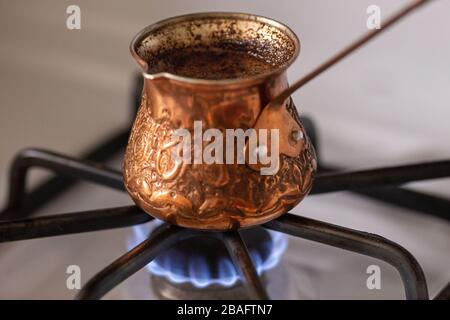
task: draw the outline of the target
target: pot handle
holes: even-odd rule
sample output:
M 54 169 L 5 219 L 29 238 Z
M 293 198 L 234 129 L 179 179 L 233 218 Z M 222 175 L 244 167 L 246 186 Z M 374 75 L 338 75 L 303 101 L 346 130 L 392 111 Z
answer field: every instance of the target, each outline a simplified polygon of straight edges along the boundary
M 393 25 L 405 16 L 432 0 L 414 0 L 391 16 L 385 21 L 380 29 L 374 29 L 365 34 L 360 37 L 302 78 L 298 80 L 279 94 L 267 105 L 263 109 L 255 123 L 254 129 L 263 129 L 279 128 L 280 132 L 280 137 L 279 152 L 291 157 L 296 157 L 301 152 L 303 144 L 302 131 L 295 119 L 288 112 L 285 105 L 287 100 L 294 92 L 337 63 L 361 47 L 375 37 Z

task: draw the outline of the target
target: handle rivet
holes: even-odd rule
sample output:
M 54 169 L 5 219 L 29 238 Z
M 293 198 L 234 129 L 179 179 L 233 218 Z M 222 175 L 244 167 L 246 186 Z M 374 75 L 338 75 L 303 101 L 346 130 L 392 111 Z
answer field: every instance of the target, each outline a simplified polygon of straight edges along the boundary
M 304 135 L 302 131 L 298 130 L 295 130 L 291 131 L 291 137 L 293 140 L 298 142 L 299 141 L 304 139 Z

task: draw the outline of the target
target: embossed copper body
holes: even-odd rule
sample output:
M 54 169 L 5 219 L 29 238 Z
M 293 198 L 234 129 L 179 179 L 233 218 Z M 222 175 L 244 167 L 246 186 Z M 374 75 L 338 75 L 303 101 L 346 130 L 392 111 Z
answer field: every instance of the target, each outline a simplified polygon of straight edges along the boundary
M 298 39 L 292 31 L 280 23 L 258 16 L 236 13 L 202 13 L 168 19 L 146 28 L 137 35 L 131 45 L 131 53 L 143 69 L 144 83 L 141 105 L 136 117 L 129 140 L 124 161 L 124 180 L 127 191 L 139 207 L 154 217 L 185 227 L 208 230 L 225 230 L 251 226 L 264 223 L 278 217 L 299 203 L 310 190 L 316 166 L 315 152 L 301 124 L 295 107 L 289 98 L 279 107 L 264 111 L 270 101 L 288 87 L 285 71 L 298 55 L 300 47 Z M 181 128 L 193 131 L 194 121 L 203 121 L 203 129 L 216 128 L 220 130 L 242 128 L 278 128 L 280 132 L 280 166 L 276 175 L 261 175 L 257 167 L 246 164 L 190 164 L 174 161 L 172 153 L 174 146 L 171 136 L 174 129 Z M 147 63 L 168 49 L 178 48 L 182 50 L 184 46 L 220 44 L 228 41 L 239 41 L 256 45 L 262 56 L 268 56 L 277 63 L 270 72 L 247 78 L 216 80 L 192 79 L 168 73 L 150 74 Z

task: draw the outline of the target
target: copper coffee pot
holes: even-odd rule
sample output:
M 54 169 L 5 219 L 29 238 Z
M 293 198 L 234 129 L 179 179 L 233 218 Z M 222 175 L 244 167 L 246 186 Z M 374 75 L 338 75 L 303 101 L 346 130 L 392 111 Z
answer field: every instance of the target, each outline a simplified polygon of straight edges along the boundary
M 385 21 L 382 28 L 369 31 L 289 87 L 286 78 L 286 70 L 299 55 L 300 43 L 295 34 L 285 25 L 270 19 L 254 15 L 238 13 L 204 13 L 181 16 L 165 20 L 143 29 L 131 42 L 131 52 L 143 70 L 144 86 L 141 105 L 132 129 L 124 161 L 124 178 L 125 186 L 133 200 L 145 211 L 155 217 L 180 226 L 206 230 L 229 230 L 261 224 L 276 218 L 298 204 L 310 190 L 317 165 L 314 150 L 301 124 L 295 107 L 290 97 L 292 93 L 387 29 L 409 13 L 429 2 L 429 0 L 414 0 Z M 201 121 L 203 129 L 216 129 L 222 132 L 228 129 L 251 129 L 255 132 L 274 129 L 278 130 L 278 152 L 272 151 L 272 136 L 258 146 L 250 145 L 248 139 L 244 147 L 245 162 L 228 164 L 185 163 L 176 156 L 173 132 L 180 128 L 190 132 L 195 131 L 195 121 Z M 158 69 L 158 64 L 167 52 L 180 52 L 191 47 L 236 50 L 235 60 L 225 64 L 232 67 L 234 62 L 239 64 L 239 53 L 243 51 L 269 62 L 271 67 L 263 72 L 249 75 L 219 79 L 192 78 Z M 250 155 L 257 153 L 277 154 L 278 171 L 269 175 L 262 174 L 266 164 L 249 162 Z M 197 58 L 199 66 L 203 63 L 201 54 Z
M 144 82 L 142 101 L 131 132 L 124 162 L 124 180 L 126 188 L 137 205 L 154 217 L 185 227 L 210 230 L 224 230 L 257 225 L 278 217 L 299 203 L 310 190 L 316 166 L 315 152 L 301 124 L 295 107 L 291 99 L 287 99 L 277 108 L 265 110 L 264 106 L 287 88 L 286 70 L 298 56 L 300 48 L 299 40 L 288 27 L 270 19 L 254 15 L 237 13 L 201 13 L 172 18 L 152 25 L 142 30 L 131 43 L 131 52 L 143 70 Z M 194 121 L 202 121 L 203 129 L 214 128 L 223 131 L 227 129 L 279 129 L 279 165 L 277 173 L 267 175 L 261 174 L 261 164 L 240 163 L 226 164 L 184 163 L 173 159 L 174 144 L 171 137 L 174 130 L 180 128 L 194 131 Z M 194 79 L 166 72 L 151 73 L 151 68 L 165 52 L 195 47 L 224 48 L 231 51 L 235 48 L 241 52 L 243 48 L 271 63 L 271 68 L 265 72 L 249 76 L 227 79 Z

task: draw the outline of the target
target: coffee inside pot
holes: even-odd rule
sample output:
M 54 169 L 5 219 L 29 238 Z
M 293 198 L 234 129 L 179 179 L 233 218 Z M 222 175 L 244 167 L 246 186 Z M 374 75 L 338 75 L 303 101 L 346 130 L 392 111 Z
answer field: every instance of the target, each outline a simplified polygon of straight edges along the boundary
M 254 48 L 250 48 L 246 45 L 241 43 L 229 43 L 225 46 L 218 45 L 214 46 L 195 46 L 164 51 L 151 61 L 147 62 L 149 66 L 149 72 L 154 73 L 166 72 L 185 77 L 200 79 L 218 80 L 221 79 L 233 79 L 250 77 L 269 72 L 275 68 L 276 64 L 268 58 L 263 57 L 258 54 L 258 50 Z

